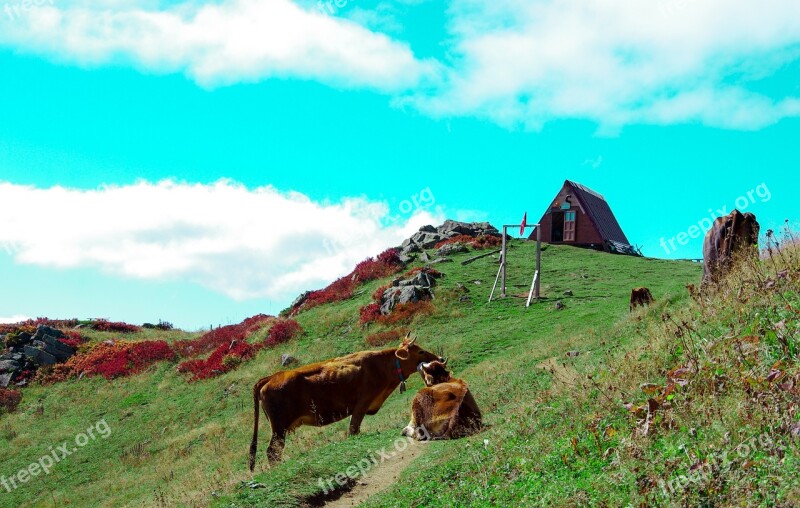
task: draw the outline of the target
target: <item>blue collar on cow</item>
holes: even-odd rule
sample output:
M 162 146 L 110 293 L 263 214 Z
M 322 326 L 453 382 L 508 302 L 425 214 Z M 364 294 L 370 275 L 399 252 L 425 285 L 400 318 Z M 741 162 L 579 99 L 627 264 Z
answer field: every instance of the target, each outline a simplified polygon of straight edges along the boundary
M 404 393 L 406 390 L 406 381 L 402 371 L 401 365 L 399 359 L 396 359 L 396 363 L 397 371 L 400 381 L 400 393 Z

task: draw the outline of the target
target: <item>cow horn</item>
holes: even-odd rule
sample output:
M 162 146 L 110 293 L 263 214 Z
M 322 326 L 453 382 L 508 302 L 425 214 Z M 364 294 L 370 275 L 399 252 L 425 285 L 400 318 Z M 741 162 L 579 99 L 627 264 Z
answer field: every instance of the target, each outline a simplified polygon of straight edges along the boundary
M 444 366 L 446 366 L 448 362 L 448 358 L 444 358 L 443 362 L 442 362 Z
M 414 344 L 416 342 L 417 338 L 416 335 L 408 344 L 408 346 L 410 346 Z M 409 335 L 410 337 L 410 334 Z

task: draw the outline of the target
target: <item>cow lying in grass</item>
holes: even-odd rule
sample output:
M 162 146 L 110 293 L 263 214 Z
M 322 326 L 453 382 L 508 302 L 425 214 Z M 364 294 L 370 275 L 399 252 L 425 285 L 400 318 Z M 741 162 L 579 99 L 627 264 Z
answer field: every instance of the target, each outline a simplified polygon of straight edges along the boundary
M 406 379 L 413 374 L 421 363 L 442 360 L 438 356 L 419 347 L 408 334 L 399 347 L 376 351 L 361 352 L 277 373 L 260 380 L 254 385 L 254 426 L 249 459 L 250 471 L 254 469 L 257 450 L 259 415 L 259 403 L 270 422 L 272 435 L 267 454 L 270 465 L 280 460 L 287 434 L 304 425 L 321 427 L 334 423 L 350 416 L 349 435 L 358 434 L 364 415 L 375 415 L 389 396 L 400 385 L 404 391 Z
M 466 383 L 462 380 L 453 378 L 446 368 L 447 360 L 421 364 L 418 369 L 427 387 L 418 392 L 412 403 L 412 417 L 410 423 L 403 431 L 403 435 L 422 441 L 429 439 L 452 439 L 469 436 L 479 431 L 482 425 L 482 415 Z

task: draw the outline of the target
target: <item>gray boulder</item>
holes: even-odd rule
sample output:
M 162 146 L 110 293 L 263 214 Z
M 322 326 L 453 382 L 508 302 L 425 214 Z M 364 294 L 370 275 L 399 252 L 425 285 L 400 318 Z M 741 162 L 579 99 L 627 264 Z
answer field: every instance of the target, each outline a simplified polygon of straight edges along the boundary
M 450 256 L 454 254 L 468 252 L 468 248 L 464 244 L 460 243 L 453 243 L 442 246 L 437 252 L 438 256 L 445 257 Z
M 382 315 L 387 315 L 391 313 L 397 305 L 401 304 L 414 303 L 424 300 L 428 300 L 432 298 L 432 293 L 429 287 L 409 285 L 405 286 L 393 287 L 386 290 L 382 296 L 380 311 Z
M 54 337 L 50 335 L 44 335 L 41 340 L 46 344 L 46 350 L 51 351 L 58 351 L 69 356 L 71 356 L 76 353 L 76 349 L 58 340 Z
M 415 252 L 419 252 L 421 250 L 419 246 L 410 238 L 405 240 L 404 240 L 400 247 L 402 253 L 406 253 L 406 254 Z
M 427 225 L 422 227 L 418 230 L 421 232 L 436 233 L 437 231 L 436 227 L 435 227 L 431 225 Z
M 9 359 L 0 360 L 0 372 L 10 372 L 14 373 L 21 370 L 22 366 L 19 362 Z
M 397 281 L 395 285 L 399 287 L 408 286 L 420 286 L 429 288 L 434 286 L 436 283 L 435 277 L 425 271 L 421 271 L 409 279 Z
M 289 354 L 282 354 L 281 359 L 281 365 L 284 367 L 294 364 L 299 362 L 295 357 Z
M 53 365 L 58 363 L 57 359 L 51 354 L 41 349 L 34 347 L 26 345 L 24 348 L 24 354 L 33 362 L 38 365 Z
M 398 256 L 398 258 L 402 263 L 407 264 L 415 260 L 416 256 L 408 254 L 405 254 L 401 252 Z
M 46 335 L 56 338 L 64 338 L 65 334 L 59 330 L 51 327 L 39 324 L 33 337 L 34 340 L 41 340 Z
M 447 220 L 442 225 L 437 228 L 437 232 L 446 236 L 450 237 L 458 235 L 465 235 L 474 237 L 484 235 L 500 236 L 499 230 L 487 222 L 477 222 L 469 223 Z
M 417 232 L 412 236 L 410 240 L 418 247 L 422 249 L 429 249 L 435 247 L 434 246 L 446 238 L 442 235 L 437 233 Z
M 6 373 L 0 374 L 0 388 L 6 388 L 11 382 L 15 373 Z

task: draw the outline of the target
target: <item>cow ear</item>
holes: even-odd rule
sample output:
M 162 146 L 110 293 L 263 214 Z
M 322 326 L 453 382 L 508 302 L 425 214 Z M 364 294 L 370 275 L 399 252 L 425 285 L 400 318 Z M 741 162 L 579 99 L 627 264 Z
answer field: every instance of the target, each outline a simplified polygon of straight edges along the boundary
M 408 350 L 405 346 L 398 349 L 395 354 L 397 358 L 404 361 L 409 359 L 410 355 Z

